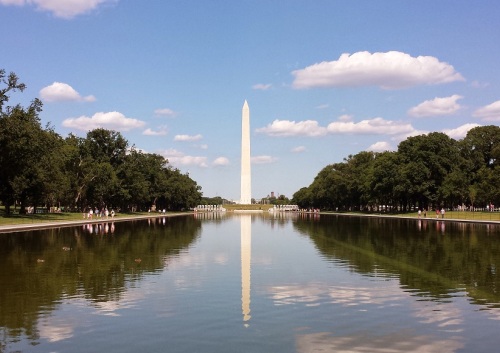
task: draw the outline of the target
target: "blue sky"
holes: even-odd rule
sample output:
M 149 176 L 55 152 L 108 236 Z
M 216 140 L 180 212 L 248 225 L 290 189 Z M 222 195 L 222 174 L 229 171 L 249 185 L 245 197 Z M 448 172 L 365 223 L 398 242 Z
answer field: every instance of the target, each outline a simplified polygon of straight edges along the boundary
M 204 196 L 218 196 L 238 200 L 240 196 L 240 161 L 241 111 L 244 101 L 248 101 L 250 109 L 252 167 L 252 197 L 259 199 L 273 193 L 290 197 L 302 187 L 308 186 L 323 167 L 364 150 L 380 151 L 397 149 L 398 143 L 410 136 L 436 131 L 443 132 L 456 139 L 462 139 L 470 128 L 482 125 L 499 125 L 500 119 L 500 2 L 496 0 L 350 1 L 320 0 L 311 1 L 163 0 L 0 0 L 0 68 L 15 72 L 28 87 L 23 94 L 13 94 L 9 103 L 28 104 L 35 96 L 43 100 L 42 124 L 50 122 L 63 137 L 71 133 L 84 137 L 88 130 L 99 127 L 120 131 L 131 144 L 145 151 L 164 155 L 173 166 L 190 175 L 202 188 Z

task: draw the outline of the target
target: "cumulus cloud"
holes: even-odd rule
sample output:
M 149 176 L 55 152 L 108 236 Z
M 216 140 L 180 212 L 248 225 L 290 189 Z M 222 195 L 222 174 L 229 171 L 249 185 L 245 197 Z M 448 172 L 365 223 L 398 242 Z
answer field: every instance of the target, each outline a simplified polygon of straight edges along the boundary
M 394 149 L 388 142 L 382 141 L 380 141 L 373 144 L 366 149 L 366 151 L 381 152 L 394 150 Z
M 422 117 L 437 116 L 450 115 L 456 112 L 462 108 L 457 102 L 458 100 L 463 98 L 463 96 L 457 95 L 451 95 L 453 96 L 441 98 L 437 97 L 432 100 L 427 100 L 414 107 L 410 108 L 408 112 L 409 115 L 415 117 Z
M 112 129 L 118 131 L 128 131 L 132 129 L 144 127 L 145 122 L 140 120 L 126 117 L 120 112 L 112 111 L 114 112 L 101 112 L 95 113 L 92 117 L 82 116 L 75 118 L 70 118 L 66 119 L 61 123 L 65 127 L 85 131 L 89 131 L 98 128 Z
M 166 150 L 160 151 L 160 154 L 168 160 L 170 164 L 178 167 L 185 166 L 192 166 L 207 167 L 207 158 L 202 156 L 192 156 L 186 155 L 178 150 L 172 149 L 168 149 Z
M 160 109 L 156 109 L 154 112 L 155 115 L 157 116 L 172 117 L 176 115 L 177 115 L 177 113 L 171 109 L 167 108 L 162 108 Z
M 453 139 L 454 139 L 458 140 L 463 138 L 467 135 L 468 131 L 481 125 L 473 123 L 469 123 L 458 127 L 459 128 L 451 129 L 445 129 L 441 131 Z
M 385 89 L 399 89 L 418 85 L 439 84 L 465 80 L 461 74 L 455 71 L 454 67 L 445 62 L 440 62 L 437 58 L 430 56 L 423 56 L 413 57 L 408 54 L 396 51 L 372 53 L 364 51 L 352 54 L 344 53 L 335 61 L 317 63 L 302 69 L 293 71 L 294 80 L 292 86 L 297 89 L 304 89 L 320 87 L 346 87 L 369 86 L 378 86 Z
M 354 134 L 377 135 L 412 135 L 415 131 L 414 127 L 408 123 L 397 121 L 390 121 L 379 117 L 358 122 L 352 121 L 352 117 L 348 115 L 343 115 L 336 121 L 331 123 L 326 127 L 320 126 L 317 121 L 311 120 L 297 122 L 285 120 L 276 120 L 265 127 L 256 129 L 257 133 L 263 133 L 275 137 L 301 136 L 312 137 L 323 136 L 327 134 Z
M 92 102 L 96 100 L 93 95 L 83 97 L 73 88 L 69 84 L 59 82 L 55 82 L 48 86 L 41 89 L 39 93 L 42 100 L 47 102 L 70 101 L 75 101 Z
M 50 12 L 55 16 L 60 18 L 69 19 L 82 14 L 88 13 L 98 8 L 100 5 L 105 4 L 113 3 L 119 0 L 0 0 L 0 4 L 5 5 L 28 6 L 35 6 L 37 10 Z
M 274 162 L 278 160 L 276 159 L 278 158 L 266 155 L 260 155 L 262 156 L 257 156 L 251 157 L 251 163 L 256 164 L 269 164 Z
M 500 100 L 498 100 L 486 106 L 480 108 L 476 110 L 473 114 L 473 116 L 481 119 L 484 121 L 500 121 Z
M 252 86 L 253 89 L 258 90 L 267 90 L 271 88 L 272 86 L 272 84 L 256 84 Z
M 393 141 L 398 142 L 398 143 L 407 139 L 410 137 L 416 136 L 429 134 L 432 131 L 423 130 L 419 130 L 415 129 L 406 133 L 401 134 L 392 136 L 391 139 Z
M 345 114 L 341 115 L 338 119 L 340 121 L 345 121 L 343 122 L 350 121 L 354 118 L 352 116 L 347 114 Z
M 174 141 L 197 141 L 202 139 L 202 135 L 200 134 L 196 134 L 198 135 L 177 135 L 174 137 Z
M 156 131 L 151 129 L 152 128 L 146 128 L 148 129 L 144 130 L 142 134 L 148 136 L 165 136 L 167 133 L 167 129 L 165 128 L 160 128 L 160 129 Z
M 274 120 L 273 122 L 265 127 L 255 130 L 259 133 L 264 133 L 271 136 L 307 136 L 312 137 L 325 135 L 327 132 L 326 128 L 320 127 L 317 121 L 309 120 L 297 122 L 293 121 L 285 120 Z
M 212 165 L 217 166 L 225 166 L 230 164 L 229 161 L 229 159 L 225 157 L 217 157 L 212 163 Z
M 357 123 L 350 121 L 339 121 L 330 123 L 327 127 L 327 132 L 334 134 L 340 134 L 344 133 L 353 134 L 383 134 L 392 135 L 409 133 L 415 130 L 412 125 L 407 123 L 387 120 L 378 117 L 367 120 L 363 120 Z
M 291 151 L 291 152 L 296 153 L 300 153 L 306 151 L 306 148 L 303 146 L 298 146 L 294 148 Z

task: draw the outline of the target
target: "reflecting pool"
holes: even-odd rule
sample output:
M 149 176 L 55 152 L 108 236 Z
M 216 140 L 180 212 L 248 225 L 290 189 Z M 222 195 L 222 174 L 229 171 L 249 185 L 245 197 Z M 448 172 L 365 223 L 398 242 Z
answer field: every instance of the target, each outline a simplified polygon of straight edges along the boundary
M 196 215 L 152 219 L 143 221 L 107 223 L 20 233 L 0 234 L 0 352 L 260 352 L 497 352 L 500 341 L 500 283 L 497 269 L 500 265 L 500 225 L 456 223 L 437 220 L 407 220 L 326 215 L 201 213 Z

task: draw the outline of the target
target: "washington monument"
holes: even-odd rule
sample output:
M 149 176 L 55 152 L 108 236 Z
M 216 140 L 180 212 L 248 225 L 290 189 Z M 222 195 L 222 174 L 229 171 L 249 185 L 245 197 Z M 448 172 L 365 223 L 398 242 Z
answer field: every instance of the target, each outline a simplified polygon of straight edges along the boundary
M 241 193 L 240 204 L 251 204 L 251 176 L 250 153 L 250 113 L 248 104 L 246 100 L 245 101 L 242 110 L 242 134 L 241 157 Z

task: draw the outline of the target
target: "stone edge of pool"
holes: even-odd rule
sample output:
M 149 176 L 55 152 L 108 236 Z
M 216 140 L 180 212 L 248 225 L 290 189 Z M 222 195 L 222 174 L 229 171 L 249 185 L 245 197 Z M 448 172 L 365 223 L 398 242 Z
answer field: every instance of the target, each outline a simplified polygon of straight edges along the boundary
M 61 221 L 52 221 L 21 224 L 4 225 L 0 226 L 0 233 L 5 233 L 20 232 L 34 230 L 38 230 L 56 228 L 78 226 L 88 224 L 93 224 L 117 222 L 151 219 L 180 216 L 186 216 L 194 214 L 190 212 L 181 212 L 179 213 L 168 213 L 159 215 L 157 214 L 153 215 L 131 216 L 127 216 L 104 219 L 83 220 Z

